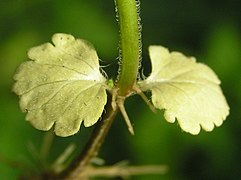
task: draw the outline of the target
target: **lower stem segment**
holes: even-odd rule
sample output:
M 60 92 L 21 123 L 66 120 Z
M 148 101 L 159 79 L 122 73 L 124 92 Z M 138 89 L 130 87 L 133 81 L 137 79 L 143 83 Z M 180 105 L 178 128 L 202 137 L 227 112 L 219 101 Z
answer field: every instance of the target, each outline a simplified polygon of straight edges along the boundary
M 86 169 L 90 163 L 91 159 L 97 156 L 100 148 L 103 143 L 106 136 L 109 131 L 109 130 L 118 111 L 118 107 L 117 106 L 114 110 L 111 105 L 111 101 L 108 101 L 108 103 L 106 107 L 107 111 L 103 118 L 103 120 L 100 120 L 96 126 L 89 140 L 81 154 L 76 158 L 68 168 L 61 173 L 60 177 L 65 180 L 72 180 L 77 179 L 81 177 L 81 173 L 85 167 Z

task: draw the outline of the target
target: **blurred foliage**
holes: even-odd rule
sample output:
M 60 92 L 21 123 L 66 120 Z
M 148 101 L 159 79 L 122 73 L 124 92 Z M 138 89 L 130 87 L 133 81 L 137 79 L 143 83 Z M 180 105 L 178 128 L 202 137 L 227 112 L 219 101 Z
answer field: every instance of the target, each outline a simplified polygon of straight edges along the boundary
M 211 66 L 217 73 L 222 81 L 222 87 L 231 108 L 231 114 L 221 127 L 210 133 L 202 132 L 197 136 L 192 136 L 181 131 L 177 124 L 168 124 L 162 117 L 162 111 L 154 115 L 138 96 L 129 98 L 126 103 L 128 113 L 134 125 L 135 131 L 135 137 L 129 134 L 121 116 L 117 117 L 100 153 L 100 157 L 105 159 L 107 164 L 112 164 L 126 159 L 132 164 L 167 164 L 170 170 L 166 175 L 158 176 L 143 176 L 130 178 L 139 180 L 156 179 L 212 179 L 238 179 L 241 175 L 241 157 L 240 153 L 241 145 L 241 118 L 240 114 L 241 100 L 241 30 L 241 7 L 238 0 L 224 0 L 218 1 L 198 0 L 194 1 L 188 0 L 181 1 L 175 0 L 168 1 L 160 0 L 141 0 L 143 32 L 143 71 L 147 76 L 150 71 L 150 64 L 147 53 L 147 47 L 151 44 L 160 44 L 168 47 L 172 50 L 181 51 L 188 55 L 196 56 L 199 62 L 203 62 Z M 27 59 L 26 52 L 30 47 L 49 41 L 53 33 L 58 32 L 70 33 L 77 37 L 86 39 L 95 45 L 100 58 L 104 61 L 100 62 L 111 78 L 116 76 L 117 69 L 118 43 L 118 26 L 116 21 L 113 1 L 81 0 L 66 1 L 62 0 L 1 0 L 0 5 L 0 103 L 0 179 L 16 179 L 21 171 L 16 166 L 16 162 L 37 168 L 34 162 L 34 153 L 31 143 L 39 151 L 44 133 L 34 129 L 24 119 L 24 114 L 18 109 L 18 98 L 11 91 L 13 73 L 19 64 Z M 77 146 L 75 153 L 79 152 L 87 140 L 92 128 L 82 128 L 76 136 L 65 138 L 55 137 L 48 161 L 53 161 L 64 149 L 67 145 L 74 142 Z

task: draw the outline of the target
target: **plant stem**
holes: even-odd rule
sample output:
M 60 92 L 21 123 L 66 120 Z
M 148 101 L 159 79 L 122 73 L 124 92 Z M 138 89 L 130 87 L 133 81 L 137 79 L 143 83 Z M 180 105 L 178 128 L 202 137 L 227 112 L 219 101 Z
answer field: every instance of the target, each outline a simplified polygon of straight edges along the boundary
M 140 51 L 140 37 L 138 17 L 136 0 L 116 0 L 116 7 L 119 19 L 120 31 L 120 70 L 119 79 L 117 83 L 118 91 L 118 95 L 124 97 L 128 95 L 133 88 L 133 86 L 136 81 L 138 72 Z M 94 130 L 92 135 L 86 146 L 82 152 L 73 162 L 69 167 L 60 174 L 61 179 L 68 180 L 79 179 L 83 179 L 84 169 L 88 167 L 92 158 L 96 157 L 102 144 L 104 140 L 119 109 L 119 106 L 112 106 L 110 98 L 108 97 L 107 112 L 104 116 L 102 121 L 99 121 L 97 125 Z
M 163 165 L 154 165 L 136 166 L 128 166 L 112 165 L 114 166 L 95 167 L 88 167 L 87 170 L 86 174 L 90 177 L 123 177 L 123 180 L 126 176 L 127 177 L 134 175 L 138 175 L 157 174 L 164 174 L 166 173 L 168 169 L 167 166 Z
M 139 19 L 138 10 L 137 12 L 138 7 L 136 3 L 136 0 L 116 0 L 117 12 L 117 17 L 119 18 L 120 34 L 120 68 L 120 72 L 118 81 L 117 86 L 119 89 L 119 93 L 117 93 L 121 96 L 124 96 L 129 93 L 130 90 L 131 92 L 133 86 L 136 81 L 138 72 L 141 47 L 140 42 L 141 44 L 140 37 Z
M 100 120 L 97 124 L 89 140 L 81 154 L 77 157 L 67 169 L 62 172 L 60 176 L 63 179 L 68 180 L 79 179 L 76 177 L 79 177 L 85 168 L 89 165 L 92 158 L 96 157 L 103 142 L 107 134 L 108 133 L 112 123 L 118 111 L 118 107 L 112 110 L 111 101 L 112 100 L 108 101 L 107 108 L 106 106 L 107 111 L 103 118 L 103 120 Z

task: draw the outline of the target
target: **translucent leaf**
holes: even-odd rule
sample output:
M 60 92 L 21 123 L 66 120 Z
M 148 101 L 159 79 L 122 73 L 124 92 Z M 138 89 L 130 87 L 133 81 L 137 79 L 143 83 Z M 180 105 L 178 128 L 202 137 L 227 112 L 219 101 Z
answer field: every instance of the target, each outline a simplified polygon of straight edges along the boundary
M 48 43 L 32 48 L 28 51 L 28 56 L 31 60 L 21 64 L 14 76 L 15 83 L 13 88 L 14 92 L 20 96 L 20 106 L 21 110 L 27 112 L 26 119 L 36 128 L 42 130 L 49 130 L 54 126 L 55 133 L 60 136 L 68 136 L 77 133 L 82 122 L 88 127 L 96 123 L 98 119 L 101 115 L 107 100 L 105 83 L 106 79 L 101 75 L 99 68 L 99 62 L 97 54 L 92 45 L 85 41 L 80 39 L 75 39 L 72 35 L 60 34 L 54 34 L 52 38 L 53 44 Z
M 220 126 L 229 113 L 229 108 L 221 89 L 219 86 L 220 82 L 218 78 L 212 70 L 207 66 L 201 63 L 197 63 L 194 57 L 187 57 L 178 52 L 170 52 L 165 48 L 161 46 L 150 46 L 149 50 L 152 67 L 152 72 L 149 77 L 140 83 L 140 87 L 142 91 L 151 90 L 152 94 L 152 103 L 156 108 L 165 110 L 164 116 L 167 121 L 173 123 L 176 119 L 183 130 L 192 134 L 199 134 L 201 127 L 207 131 L 212 131 L 215 125 Z

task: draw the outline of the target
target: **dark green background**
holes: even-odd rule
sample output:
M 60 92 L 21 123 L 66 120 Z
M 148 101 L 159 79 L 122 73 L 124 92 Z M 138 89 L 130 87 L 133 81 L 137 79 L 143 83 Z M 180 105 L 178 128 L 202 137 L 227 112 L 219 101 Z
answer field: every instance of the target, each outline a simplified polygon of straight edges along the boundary
M 139 97 L 132 97 L 127 100 L 126 106 L 130 119 L 134 124 L 135 136 L 131 136 L 128 132 L 122 117 L 118 115 L 100 153 L 100 157 L 105 159 L 107 164 L 112 164 L 126 159 L 132 164 L 166 164 L 170 170 L 166 175 L 158 176 L 141 176 L 133 178 L 139 180 L 158 179 L 237 179 L 241 177 L 241 54 L 241 10 L 240 1 L 230 0 L 141 0 L 141 14 L 143 29 L 143 70 L 146 76 L 150 73 L 150 64 L 147 52 L 147 47 L 152 44 L 160 44 L 175 50 L 183 52 L 187 55 L 197 56 L 198 61 L 206 63 L 215 70 L 221 80 L 224 93 L 231 108 L 230 115 L 222 126 L 209 133 L 203 131 L 196 137 L 181 131 L 177 124 L 168 124 L 162 117 L 162 113 L 153 114 Z M 115 78 L 117 73 L 118 39 L 118 26 L 116 21 L 113 1 L 81 0 L 1 0 L 0 5 L 0 160 L 0 179 L 16 179 L 20 172 L 17 168 L 10 167 L 3 161 L 17 161 L 24 164 L 32 164 L 33 158 L 29 150 L 29 144 L 33 144 L 39 150 L 44 133 L 33 128 L 24 119 L 24 114 L 18 109 L 18 97 L 10 91 L 13 84 L 12 76 L 17 66 L 27 59 L 26 52 L 30 47 L 50 41 L 52 34 L 59 32 L 71 33 L 76 37 L 87 39 L 95 46 L 103 65 L 111 78 Z M 67 138 L 55 138 L 49 157 L 49 161 L 55 159 L 67 145 L 73 142 L 77 145 L 76 153 L 81 150 L 92 129 L 81 127 L 81 131 L 77 135 Z

